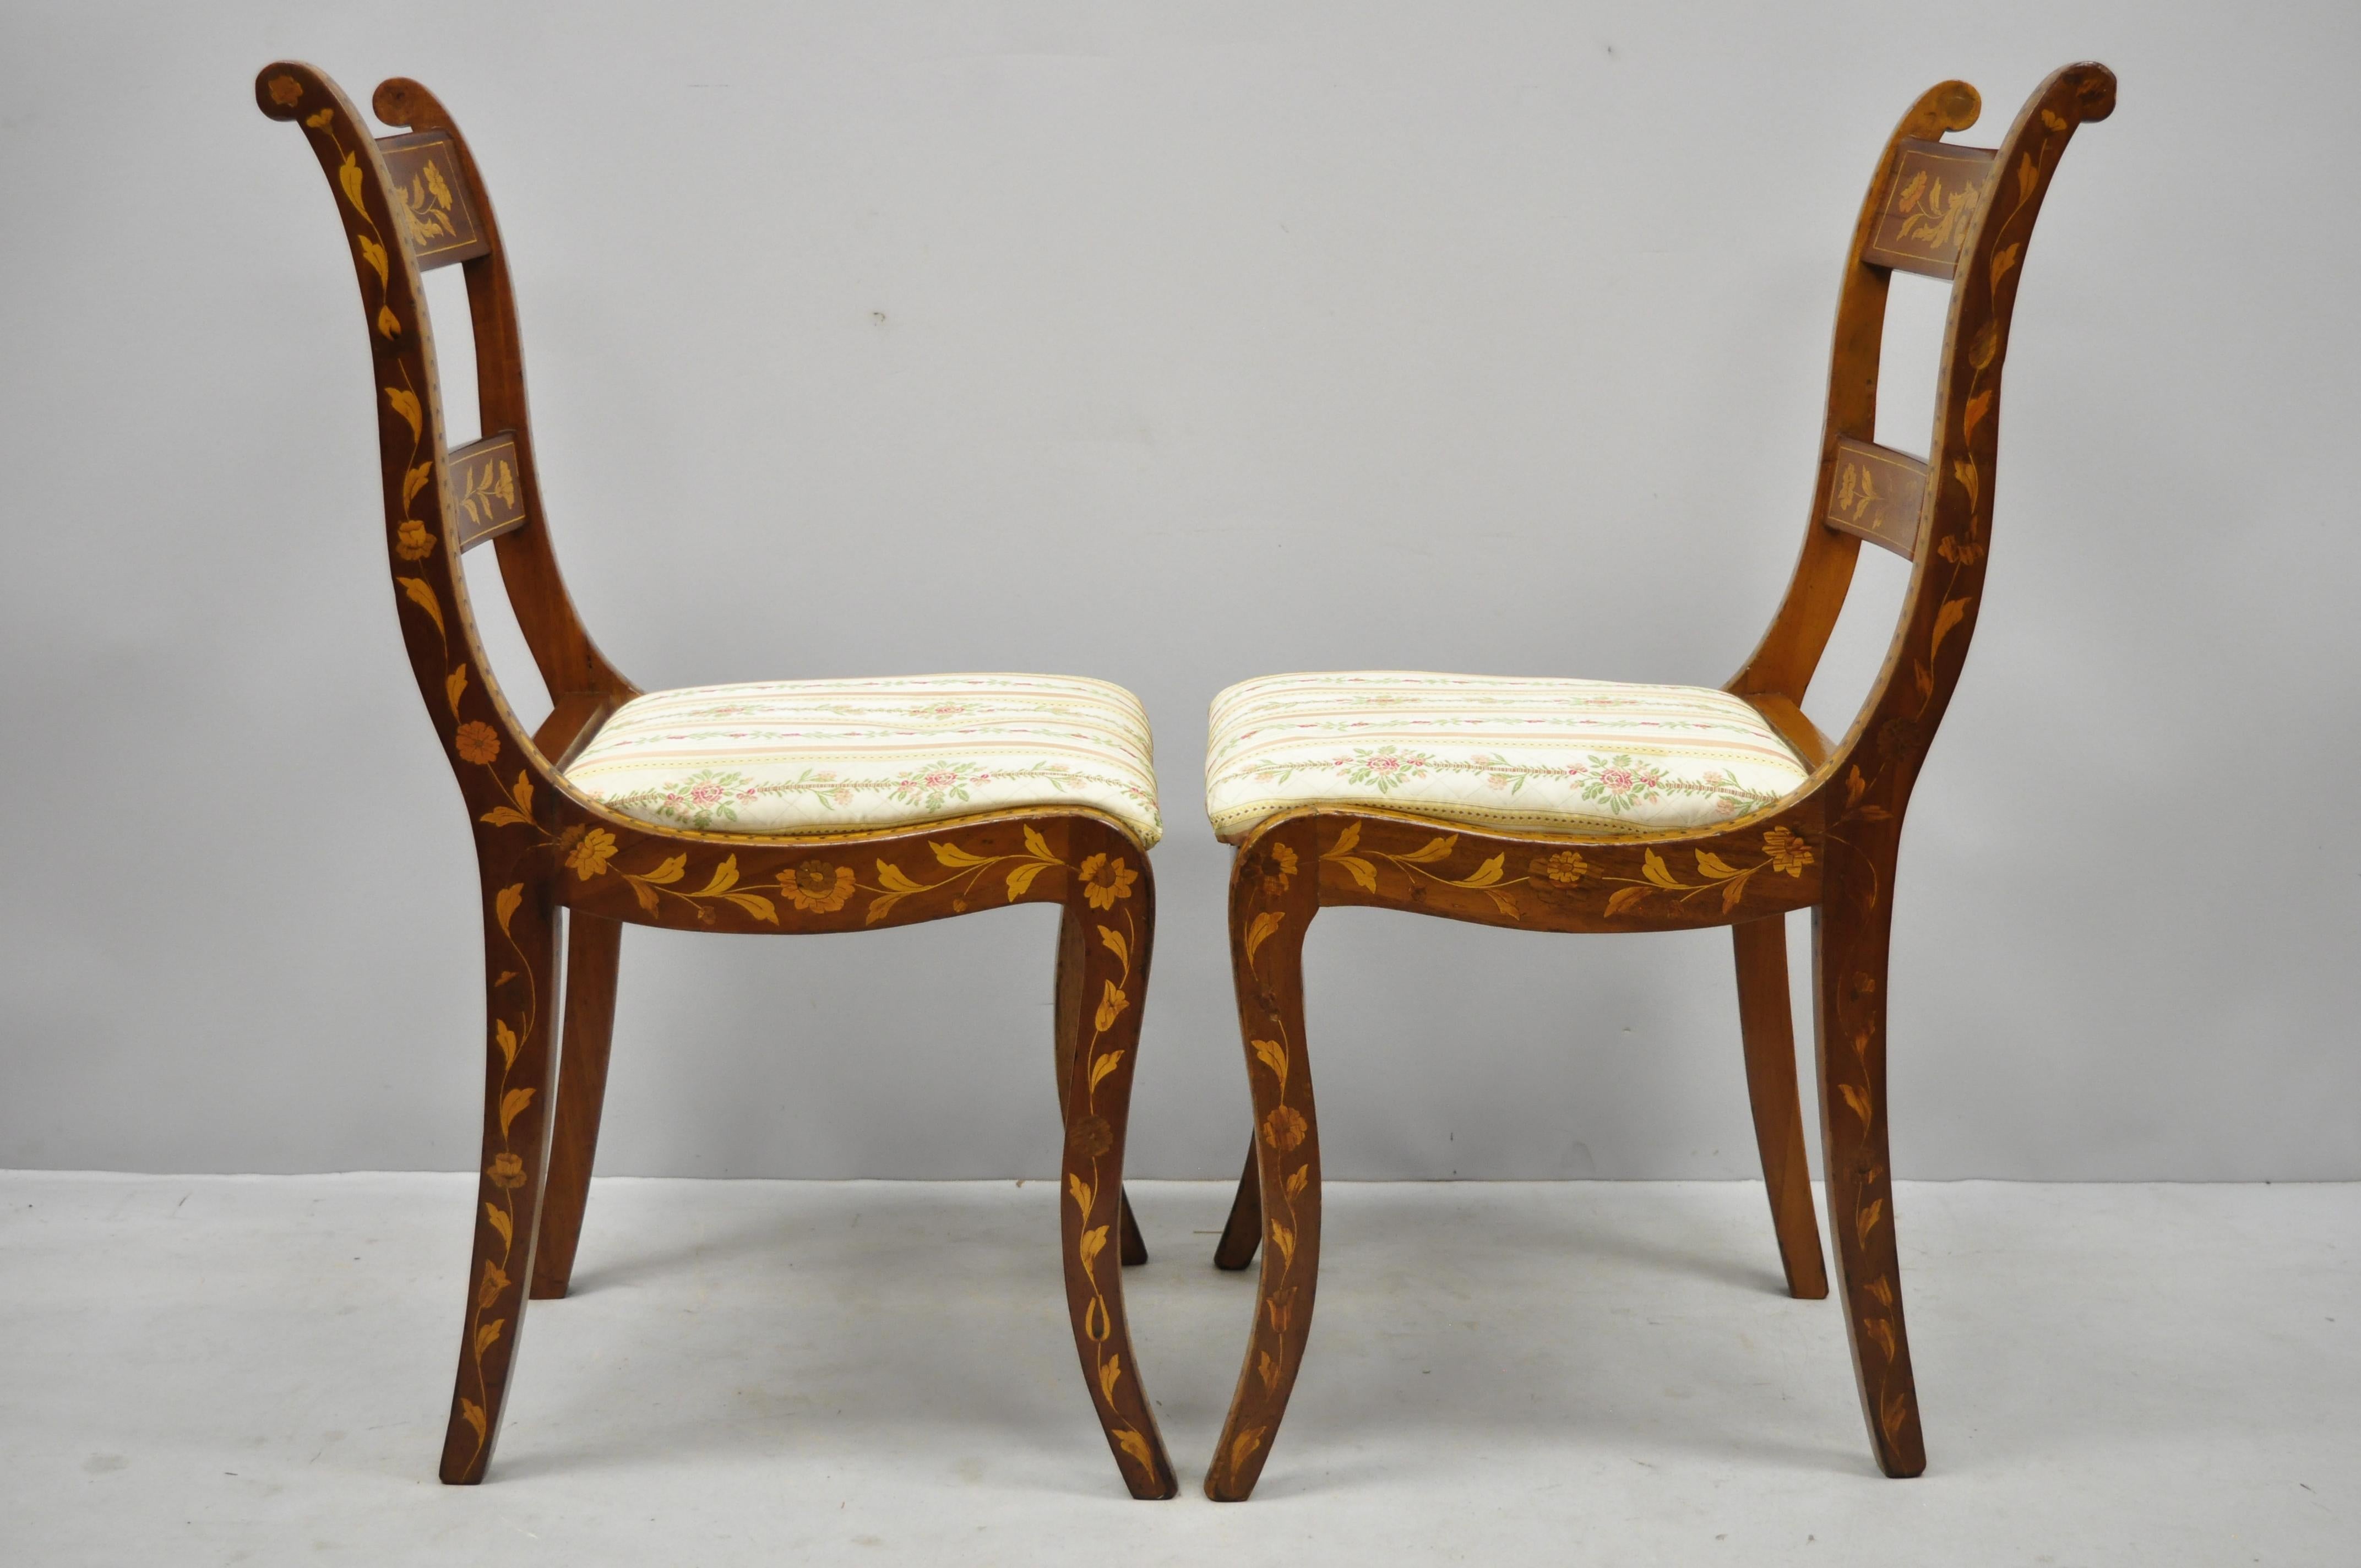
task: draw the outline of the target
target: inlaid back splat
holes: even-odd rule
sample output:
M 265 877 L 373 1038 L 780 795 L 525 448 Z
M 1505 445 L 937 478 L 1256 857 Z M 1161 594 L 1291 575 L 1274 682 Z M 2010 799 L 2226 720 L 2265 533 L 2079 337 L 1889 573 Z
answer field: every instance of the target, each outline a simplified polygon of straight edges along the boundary
M 458 532 L 457 546 L 461 551 L 522 527 L 528 519 L 519 472 L 520 466 L 513 433 L 503 433 L 449 452 L 445 465 L 452 491 L 450 501 Z
M 412 257 L 422 271 L 486 255 L 490 245 L 477 218 L 452 137 L 444 131 L 432 130 L 378 139 L 378 148 L 386 163 L 396 217 L 407 232 Z
M 1925 464 L 1903 453 L 1872 443 L 1841 436 L 1837 443 L 1836 473 L 1823 521 L 1829 526 L 1883 546 L 1906 558 L 1914 557 L 1927 472 Z
M 1991 192 L 1993 154 L 1991 150 L 1912 137 L 1900 143 L 1876 223 L 1862 254 L 1863 260 L 1948 280 L 1955 273 L 1959 258 L 1982 203 Z

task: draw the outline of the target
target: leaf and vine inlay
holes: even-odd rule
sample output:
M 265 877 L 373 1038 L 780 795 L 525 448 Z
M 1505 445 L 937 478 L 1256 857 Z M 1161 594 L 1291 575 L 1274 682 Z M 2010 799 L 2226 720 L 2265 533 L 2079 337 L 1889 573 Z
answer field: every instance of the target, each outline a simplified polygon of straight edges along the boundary
M 497 1256 L 488 1254 L 473 1295 L 467 1345 L 477 1398 L 460 1395 L 461 1417 L 476 1434 L 475 1459 L 490 1441 L 490 1409 L 496 1399 L 484 1367 L 484 1356 L 500 1341 L 514 1314 L 509 1294 L 522 1286 L 521 1274 L 511 1277 L 519 1224 L 531 1217 L 518 1209 L 518 1196 L 532 1178 L 524 1156 L 510 1146 L 515 1123 L 531 1106 L 538 1091 L 532 1086 L 511 1086 L 510 1080 L 522 1049 L 539 1025 L 539 998 L 533 961 L 512 934 L 511 925 L 524 900 L 524 886 L 521 883 L 502 888 L 494 899 L 495 923 L 517 957 L 516 968 L 500 975 L 492 987 L 496 1001 L 490 1036 L 501 1064 L 491 1102 L 496 1108 L 497 1146 L 485 1166 L 484 1179 L 498 1197 L 483 1201 L 485 1222 L 499 1239 Z M 499 992 L 521 983 L 523 991 L 513 1025 L 499 1010 Z
M 1806 841 L 1784 825 L 1770 828 L 1761 838 L 1761 861 L 1734 866 L 1715 850 L 1692 850 L 1695 881 L 1685 880 L 1653 847 L 1642 846 L 1641 875 L 1634 877 L 1606 871 L 1574 848 L 1529 858 L 1522 876 L 1507 875 L 1507 850 L 1489 855 L 1462 875 L 1451 875 L 1439 869 L 1457 853 L 1460 834 L 1437 835 L 1414 850 L 1397 852 L 1362 847 L 1361 823 L 1348 822 L 1322 861 L 1337 865 L 1363 893 L 1379 894 L 1379 862 L 1400 871 L 1410 881 L 1411 899 L 1420 899 L 1425 883 L 1484 894 L 1502 916 L 1522 921 L 1525 911 L 1512 890 L 1528 886 L 1543 898 L 1588 884 L 1617 887 L 1605 902 L 1605 914 L 1611 918 L 1633 911 L 1662 894 L 1682 905 L 1708 893 L 1719 894 L 1720 913 L 1735 911 L 1754 878 L 1765 872 L 1799 878 L 1816 859 Z M 1599 845 L 1591 853 L 1629 855 L 1616 845 Z M 1256 940 L 1249 927 L 1249 957 Z
M 435 157 L 425 157 L 407 183 L 395 186 L 395 192 L 400 202 L 398 212 L 415 247 L 425 251 L 457 237 L 454 216 L 454 199 L 448 181 Z
M 382 388 L 389 408 L 411 431 L 410 455 L 403 467 L 399 512 L 391 548 L 401 561 L 417 563 L 430 555 L 438 543 L 439 519 L 433 526 L 412 511 L 412 503 L 434 477 L 434 459 L 420 392 L 404 360 L 394 361 L 401 385 Z M 327 137 L 340 156 L 337 182 L 351 209 L 354 244 L 364 266 L 377 280 L 379 300 L 374 322 L 380 335 L 390 342 L 401 336 L 401 322 L 391 304 L 391 259 L 386 235 L 368 212 L 357 148 L 348 148 L 338 133 L 338 114 L 332 105 L 305 117 L 303 125 Z M 404 579 L 415 583 L 432 596 L 422 579 Z M 434 613 L 439 631 L 442 628 L 439 608 Z M 296 102 L 302 92 L 296 86 Z
M 1022 853 L 979 854 L 950 839 L 928 839 L 926 846 L 945 875 L 924 881 L 887 859 L 876 858 L 873 881 L 863 881 L 853 867 L 817 851 L 778 872 L 773 882 L 743 885 L 735 850 L 707 868 L 701 884 L 691 875 L 688 851 L 667 854 L 636 871 L 616 867 L 617 839 L 604 828 L 571 828 L 555 837 L 563 864 L 586 883 L 614 872 L 630 888 L 641 909 L 653 916 L 668 899 L 686 904 L 702 923 L 710 923 L 716 904 L 732 905 L 763 923 L 779 925 L 778 899 L 802 914 L 835 914 L 860 894 L 868 894 L 863 924 L 883 921 L 906 898 L 954 889 L 948 906 L 952 914 L 968 911 L 983 878 L 994 873 L 1009 904 L 1025 897 L 1043 872 L 1056 868 L 1077 872 L 1093 908 L 1109 909 L 1128 894 L 1138 875 L 1121 856 L 1094 855 L 1074 869 L 1054 852 L 1037 828 L 1026 823 Z M 501 808 L 484 818 L 517 821 L 522 815 Z
M 1267 1249 L 1261 1302 L 1249 1338 L 1249 1367 L 1261 1398 L 1276 1398 L 1286 1378 L 1303 1287 L 1294 1277 L 1307 1226 L 1299 1208 L 1312 1180 L 1315 1158 L 1311 1117 L 1290 1098 L 1300 1087 L 1294 1071 L 1298 1048 L 1285 1018 L 1273 1002 L 1274 983 L 1259 967 L 1264 944 L 1283 927 L 1290 911 L 1270 906 L 1291 887 L 1301 862 L 1294 847 L 1268 839 L 1255 849 L 1237 874 L 1261 905 L 1248 920 L 1243 942 L 1246 969 L 1261 1002 L 1249 1029 L 1250 1071 L 1268 1082 L 1268 1093 L 1257 1092 L 1257 1106 L 1267 1106 L 1256 1126 L 1256 1138 L 1275 1160 L 1279 1180 L 1262 1183 L 1263 1241 Z M 1272 1421 L 1239 1429 L 1214 1463 L 1226 1465 L 1234 1486 L 1243 1496 L 1244 1468 L 1263 1445 Z
M 487 1104 L 462 1357 L 442 1472 L 448 1481 L 479 1479 L 499 1420 L 529 1279 L 552 1060 L 541 988 L 553 971 L 555 907 L 625 911 L 625 891 L 643 912 L 781 926 L 791 910 L 807 928 L 862 924 L 928 915 L 1056 895 L 1090 921 L 1096 940 L 1069 1136 L 1081 1234 L 1067 1260 L 1092 1291 L 1079 1325 L 1093 1347 L 1086 1369 L 1127 1475 L 1147 1474 L 1142 1497 L 1170 1490 L 1170 1475 L 1121 1331 L 1119 1276 L 1098 1274 L 1121 1212 L 1121 1113 L 1146 974 L 1145 929 L 1152 896 L 1142 855 L 1157 831 L 1144 716 L 1138 718 L 1139 777 L 1042 762 L 1044 794 L 1076 792 L 1082 806 L 1066 819 L 1103 835 L 1102 810 L 1142 837 L 1103 836 L 1107 850 L 1067 858 L 1032 823 L 943 824 L 941 839 L 880 831 L 873 854 L 858 840 L 796 845 L 787 838 L 706 850 L 662 829 L 591 819 L 570 790 L 535 786 L 555 777 L 481 665 L 455 558 L 470 543 L 519 522 L 529 485 L 522 430 L 445 454 L 414 262 L 462 260 L 490 249 L 470 207 L 473 173 L 455 132 L 439 128 L 373 141 L 335 92 L 294 65 L 263 73 L 265 113 L 301 122 L 327 177 L 354 260 L 369 334 L 387 504 L 387 542 L 401 630 L 477 827 L 491 974 L 487 988 Z M 1120 752 L 1137 700 L 1106 684 L 989 675 L 964 702 L 908 680 L 907 719 L 955 729 L 989 696 L 1021 697 L 1078 753 Z M 879 782 L 900 803 L 956 810 L 981 784 L 999 785 L 1019 770 L 955 759 L 948 767 L 913 765 Z M 407 114 L 399 82 L 379 89 L 381 113 Z M 851 785 L 830 780 L 830 809 Z
M 1094 852 L 1073 868 L 1089 909 L 1104 912 L 1114 924 L 1093 920 L 1095 946 L 1115 962 L 1113 976 L 1099 970 L 1100 990 L 1090 1015 L 1090 1028 L 1075 1057 L 1082 1081 L 1071 1086 L 1067 1106 L 1069 1154 L 1066 1197 L 1077 1207 L 1076 1259 L 1091 1295 L 1083 1314 L 1082 1332 L 1090 1346 L 1092 1379 L 1108 1415 L 1108 1431 L 1125 1455 L 1155 1480 L 1157 1474 L 1153 1444 L 1122 1412 L 1116 1398 L 1126 1371 L 1120 1352 L 1111 1348 L 1116 1327 L 1098 1266 L 1121 1266 L 1104 1255 L 1121 1219 L 1121 1183 L 1102 1167 L 1116 1145 L 1114 1125 L 1099 1112 L 1096 1098 L 1103 1084 L 1121 1069 L 1127 1048 L 1104 1044 L 1129 1010 L 1138 933 L 1131 890 L 1138 876 L 1117 856 Z M 1013 903 L 1050 863 L 1063 865 L 1029 825 L 1025 830 L 1030 858 L 1009 873 L 1009 897 Z M 966 860 L 944 860 L 977 874 L 1014 857 L 975 857 L 961 851 Z
M 1858 905 L 1860 919 L 1874 920 L 1885 894 L 1880 866 L 1890 865 L 1903 789 L 1924 752 L 1955 675 L 1938 663 L 1948 645 L 1959 659 L 1976 612 L 1993 499 L 1989 465 L 1997 444 L 1994 419 L 2011 286 L 2022 259 L 2044 177 L 2072 123 L 2046 104 L 2038 112 L 2039 135 L 1993 181 L 1984 197 L 2007 203 L 1987 214 L 1978 249 L 1990 257 L 1982 279 L 1961 279 L 1964 377 L 1949 404 L 1958 423 L 1939 443 L 1931 483 L 1957 486 L 1965 507 L 1937 507 L 1930 575 L 1913 612 L 1931 605 L 1921 643 L 1908 652 L 1905 685 L 1898 678 L 1884 696 L 1842 782 L 1842 802 L 1826 840 L 1849 864 L 1839 895 Z M 1885 1444 L 1899 1451 L 1915 1417 L 1894 1265 L 1891 1172 L 1882 1158 L 1886 1133 L 1877 1124 L 1883 1077 L 1879 976 L 1866 967 L 1852 970 L 1834 998 L 1850 1051 L 1828 1050 L 1824 1058 L 1834 1106 L 1831 1137 L 1861 1151 L 1858 1163 L 1831 1159 L 1830 1204 L 1845 1204 L 1839 1232 L 1867 1278 L 1848 1266 L 1846 1283 L 1859 1344 L 1866 1404 Z M 1965 242 L 1965 224 L 1952 243 Z

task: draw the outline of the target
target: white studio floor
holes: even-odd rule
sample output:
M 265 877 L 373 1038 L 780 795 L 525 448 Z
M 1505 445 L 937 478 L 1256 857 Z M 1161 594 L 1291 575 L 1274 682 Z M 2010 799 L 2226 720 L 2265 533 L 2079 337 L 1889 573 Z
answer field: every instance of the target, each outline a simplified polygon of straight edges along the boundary
M 2361 1551 L 2361 1188 L 1905 1184 L 1897 1201 L 1931 1470 L 1916 1482 L 1884 1481 L 1870 1464 L 1836 1305 L 1783 1295 L 1762 1190 L 1753 1184 L 1332 1185 L 1318 1321 L 1292 1409 L 1255 1501 L 1214 1506 L 1198 1489 L 1244 1344 L 1252 1283 L 1209 1266 L 1227 1190 L 1201 1182 L 1134 1186 L 1153 1262 L 1126 1275 L 1137 1353 L 1184 1487 L 1162 1504 L 1126 1500 L 1086 1401 L 1061 1307 L 1052 1185 L 602 1180 L 595 1185 L 573 1298 L 535 1306 L 491 1480 L 464 1490 L 434 1480 L 459 1322 L 472 1180 L 439 1175 L 195 1179 L 0 1174 L 0 1561 L 8 1564 L 412 1563 L 1563 1563 L 2356 1564 Z

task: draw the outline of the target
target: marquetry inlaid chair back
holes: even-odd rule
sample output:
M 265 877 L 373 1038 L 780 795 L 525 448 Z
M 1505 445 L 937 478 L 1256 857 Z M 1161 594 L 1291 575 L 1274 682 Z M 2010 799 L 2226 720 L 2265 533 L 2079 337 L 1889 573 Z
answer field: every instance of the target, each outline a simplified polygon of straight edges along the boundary
M 1859 1383 L 1876 1460 L 1889 1475 L 1917 1475 L 1926 1463 L 1902 1311 L 1885 1123 L 1886 961 L 1897 844 L 1909 793 L 1956 684 L 1978 618 L 1992 523 L 2002 376 L 2027 244 L 2050 181 L 2075 129 L 2113 111 L 2115 79 L 2102 65 L 2066 67 L 2041 84 L 1993 150 L 1943 140 L 1978 119 L 1979 94 L 1964 82 L 1943 82 L 1916 102 L 1886 145 L 1860 212 L 1839 304 L 1821 461 L 1799 564 L 1769 632 L 1730 685 L 1791 745 L 1807 773 L 1801 785 L 1767 807 L 1707 827 L 1622 835 L 1519 836 L 1345 800 L 1271 816 L 1240 838 L 1231 892 L 1233 961 L 1258 1133 L 1216 1261 L 1237 1268 L 1262 1252 L 1259 1301 L 1242 1375 L 1206 1484 L 1217 1499 L 1248 1496 L 1268 1454 L 1303 1353 L 1316 1280 L 1320 1227 L 1318 1137 L 1303 1033 L 1301 949 L 1307 925 L 1323 905 L 1374 905 L 1525 929 L 1595 932 L 1733 927 L 1750 1095 L 1786 1279 L 1796 1296 L 1827 1295 L 1802 1137 L 1782 916 L 1799 907 L 1815 910 L 1816 1000 L 1828 1208 Z M 1908 558 L 1912 575 L 1888 654 L 1850 728 L 1832 741 L 1805 718 L 1801 704 L 1844 602 L 1865 541 Z M 1889 280 L 1895 268 L 1951 283 L 1930 450 L 1925 461 L 1874 442 L 1879 357 Z
M 2111 113 L 2114 78 L 2102 67 L 2080 64 L 2054 74 L 2026 105 L 1995 150 L 1942 141 L 1977 122 L 1981 99 L 1967 82 L 1948 82 L 1926 93 L 1902 120 L 1881 159 L 1861 210 L 1839 302 L 1819 477 L 1801 556 L 1787 595 L 1763 641 L 1728 688 L 1756 702 L 1828 775 L 1861 764 L 1864 793 L 1881 773 L 1894 780 L 1896 813 L 1958 678 L 1979 609 L 1995 475 L 2000 392 L 2021 263 L 2050 179 L 2077 125 Z M 1828 743 L 1799 722 L 1800 705 L 1842 609 L 1861 542 L 1872 543 L 1913 562 L 1913 573 L 1888 657 L 1855 721 L 1824 762 Z M 1951 285 L 1927 460 L 1874 442 L 1882 337 L 1891 275 L 1897 268 Z
M 420 688 L 466 800 L 482 877 L 488 1000 L 484 1156 L 459 1369 L 440 1472 L 448 1483 L 481 1480 L 494 1446 L 527 1296 L 564 1296 L 575 1255 L 602 1102 L 621 925 L 760 933 L 858 931 L 1033 902 L 1063 908 L 1056 970 L 1057 1086 L 1067 1130 L 1060 1211 L 1068 1302 L 1090 1393 L 1126 1483 L 1137 1497 L 1170 1496 L 1175 1484 L 1131 1351 L 1116 1262 L 1145 1259 L 1119 1180 L 1127 1107 L 1153 933 L 1154 890 L 1141 838 L 1115 816 L 1080 806 L 996 810 L 865 831 L 763 836 L 664 827 L 612 811 L 568 784 L 563 769 L 638 690 L 599 654 L 574 609 L 552 553 L 536 477 L 513 291 L 493 210 L 467 145 L 439 102 L 414 81 L 390 79 L 372 98 L 379 118 L 407 132 L 379 138 L 330 79 L 301 62 L 276 62 L 256 78 L 262 113 L 301 126 L 327 176 L 362 296 L 379 423 L 389 560 L 401 627 Z M 472 615 L 459 554 L 487 541 L 554 708 L 530 735 L 500 695 Z M 452 263 L 463 267 L 475 342 L 482 440 L 447 445 L 422 274 Z M 557 1048 L 560 910 L 567 942 L 562 1051 Z

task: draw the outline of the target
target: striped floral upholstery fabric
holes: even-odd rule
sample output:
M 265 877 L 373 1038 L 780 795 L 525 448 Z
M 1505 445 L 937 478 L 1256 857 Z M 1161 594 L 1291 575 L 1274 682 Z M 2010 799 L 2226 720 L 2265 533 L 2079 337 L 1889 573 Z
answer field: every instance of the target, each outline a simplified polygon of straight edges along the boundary
M 1799 787 L 1808 772 L 1787 743 L 1742 698 L 1699 687 L 1371 671 L 1268 676 L 1228 687 L 1212 704 L 1206 804 L 1217 834 L 1234 839 L 1278 812 L 1311 804 L 1394 807 L 1492 828 L 1607 836 L 1710 825 L 1767 806 Z
M 1120 686 L 1088 679 L 1013 674 L 965 674 L 863 680 L 782 682 L 684 688 L 643 695 L 618 709 L 566 771 L 568 783 L 614 811 L 653 824 L 713 831 L 774 835 L 884 828 L 1015 806 L 1089 806 L 1116 817 L 1151 846 L 1160 835 L 1149 728 L 1138 699 Z

